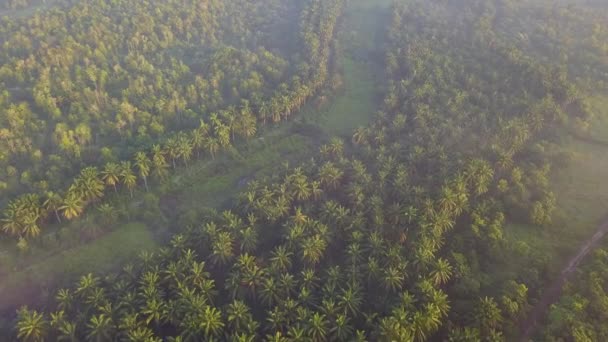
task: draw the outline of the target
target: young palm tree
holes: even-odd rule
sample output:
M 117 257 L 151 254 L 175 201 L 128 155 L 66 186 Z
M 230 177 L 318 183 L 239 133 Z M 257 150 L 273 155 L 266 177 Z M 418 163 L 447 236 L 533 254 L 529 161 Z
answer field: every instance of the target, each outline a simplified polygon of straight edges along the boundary
M 116 210 L 113 206 L 108 203 L 102 203 L 97 209 L 101 217 L 102 222 L 107 225 L 113 224 L 117 218 L 117 214 Z

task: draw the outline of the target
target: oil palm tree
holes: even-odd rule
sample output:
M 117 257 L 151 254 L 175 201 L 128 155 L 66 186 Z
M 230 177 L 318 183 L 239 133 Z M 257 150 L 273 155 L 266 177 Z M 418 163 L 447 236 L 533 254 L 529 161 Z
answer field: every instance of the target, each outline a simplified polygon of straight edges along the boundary
M 42 314 L 34 310 L 30 310 L 26 307 L 22 307 L 18 312 L 17 329 L 17 335 L 20 340 L 28 342 L 41 342 L 46 339 L 48 331 L 48 323 Z
M 440 258 L 435 262 L 435 267 L 431 273 L 431 277 L 436 285 L 439 286 L 444 284 L 448 282 L 451 277 L 453 272 L 452 267 L 447 260 Z
M 244 331 L 252 320 L 253 319 L 248 306 L 243 302 L 238 300 L 234 300 L 233 302 L 228 305 L 226 310 L 228 326 L 230 330 L 239 333 Z
M 207 306 L 204 311 L 200 317 L 200 325 L 204 333 L 207 338 L 218 337 L 221 333 L 223 329 L 224 325 L 222 318 L 222 314 L 220 310 L 214 307 Z
M 329 324 L 325 315 L 318 312 L 315 312 L 310 318 L 308 322 L 308 332 L 313 342 L 314 341 L 322 341 L 326 340 L 328 331 L 328 326 Z
M 88 332 L 87 335 L 87 340 L 92 341 L 99 342 L 110 341 L 114 339 L 114 332 L 115 328 L 111 318 L 104 314 L 92 315 L 87 325 Z

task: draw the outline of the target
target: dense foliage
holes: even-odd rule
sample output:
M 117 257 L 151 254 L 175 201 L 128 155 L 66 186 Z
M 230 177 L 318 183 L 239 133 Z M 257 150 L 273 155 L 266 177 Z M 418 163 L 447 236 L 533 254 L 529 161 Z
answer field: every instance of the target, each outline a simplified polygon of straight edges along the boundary
M 214 156 L 237 140 L 255 136 L 258 125 L 280 121 L 299 109 L 327 80 L 334 27 L 341 8 L 341 2 L 307 2 L 303 4 L 270 0 L 259 2 L 241 1 L 179 2 L 85 1 L 61 10 L 55 9 L 15 22 L 5 18 L 0 39 L 6 47 L 0 57 L 0 88 L 5 87 L 0 103 L 0 162 L 5 166 L 0 169 L 0 184 L 8 194 L 15 194 L 27 189 L 35 192 L 19 196 L 8 204 L 4 214 L 2 230 L 8 234 L 19 238 L 22 244 L 39 235 L 45 222 L 78 217 L 89 204 L 99 201 L 108 187 L 115 191 L 120 184 L 132 192 L 139 180 L 147 187 L 148 175 L 164 180 L 170 163 L 174 169 L 179 160 L 186 164 L 194 156 Z M 72 182 L 69 176 L 86 164 L 100 165 L 84 167 Z
M 104 275 L 84 274 L 73 288 L 62 289 L 40 311 L 25 307 L 19 310 L 14 334 L 21 340 L 110 341 L 327 341 L 504 341 L 516 338 L 519 324 L 537 298 L 547 278 L 546 258 L 523 242 L 505 238 L 510 223 L 524 223 L 538 231 L 555 219 L 556 201 L 549 182 L 552 169 L 569 158 L 559 147 L 562 131 L 584 131 L 592 115 L 583 93 L 592 86 L 605 87 L 605 45 L 603 27 L 595 30 L 601 14 L 589 16 L 557 6 L 553 12 L 528 1 L 495 0 L 396 0 L 386 17 L 384 100 L 370 125 L 356 129 L 350 142 L 335 138 L 323 145 L 314 160 L 276 171 L 272 178 L 252 180 L 231 209 L 219 212 L 202 211 L 166 245 L 153 253 L 145 252 L 118 272 Z M 201 38 L 208 34 L 225 43 L 210 55 L 222 59 L 214 64 L 220 74 L 234 75 L 208 84 L 215 92 L 204 91 L 207 98 L 189 102 L 187 77 L 171 79 L 172 69 L 153 78 L 166 79 L 168 94 L 152 85 L 149 94 L 165 94 L 167 102 L 134 96 L 139 83 L 131 78 L 152 76 L 142 69 L 134 73 L 111 69 L 128 84 L 119 94 L 104 93 L 96 78 L 85 80 L 75 69 L 68 73 L 71 90 L 88 98 L 88 106 L 77 106 L 79 95 L 66 102 L 56 120 L 79 108 L 98 108 L 99 129 L 105 139 L 116 138 L 143 146 L 164 135 L 151 136 L 148 123 L 106 127 L 105 106 L 118 117 L 125 101 L 169 130 L 180 131 L 162 144 L 136 152 L 133 162 L 110 160 L 101 168 L 85 167 L 65 195 L 39 197 L 27 194 L 10 203 L 3 229 L 21 239 L 36 236 L 41 218 L 70 219 L 80 215 L 87 204 L 99 202 L 105 191 L 132 190 L 139 184 L 146 189 L 149 176 L 161 182 L 178 163 L 186 165 L 200 151 L 211 156 L 236 139 L 253 136 L 257 122 L 278 121 L 299 108 L 326 79 L 335 27 L 346 1 L 307 1 L 300 5 L 268 0 L 257 9 L 257 2 L 235 1 L 235 6 L 252 6 L 247 20 L 228 16 L 232 2 L 204 2 L 217 7 L 217 36 L 206 31 L 192 40 L 213 47 L 219 43 Z M 598 251 L 590 270 L 569 286 L 562 301 L 553 308 L 544 339 L 602 340 L 607 337 L 603 322 L 606 252 Z M 264 10 L 299 12 L 298 44 L 245 28 L 235 33 L 224 27 L 242 27 L 234 22 L 254 22 L 258 25 L 290 25 Z M 141 68 L 165 53 L 178 56 L 187 37 L 175 46 L 165 45 L 161 29 L 157 40 L 132 42 L 124 48 L 142 52 L 132 67 Z M 552 22 L 570 16 L 589 19 L 583 26 L 566 26 L 552 36 Z M 592 26 L 595 38 L 564 45 L 560 39 L 584 36 Z M 243 80 L 257 72 L 262 75 L 258 90 L 251 90 Z M 242 56 L 244 50 L 253 63 L 237 63 L 229 73 L 231 55 Z M 6 67 L 5 76 L 24 85 L 32 80 L 27 72 L 22 81 Z M 214 112 L 192 131 L 189 127 L 208 111 Z M 155 107 L 158 103 L 172 103 L 173 114 Z M 564 61 L 574 59 L 587 67 L 568 67 Z M 188 76 L 194 66 L 176 61 Z M 134 1 L 144 14 L 148 3 Z M 520 268 L 507 267 L 511 259 L 521 263 Z M 60 68 L 50 70 L 59 73 L 48 80 L 61 79 Z M 170 0 L 161 4 L 177 10 Z M 84 3 L 71 9 L 89 9 Z M 253 49 L 263 43 L 269 50 Z M 538 19 L 547 25 L 533 26 Z

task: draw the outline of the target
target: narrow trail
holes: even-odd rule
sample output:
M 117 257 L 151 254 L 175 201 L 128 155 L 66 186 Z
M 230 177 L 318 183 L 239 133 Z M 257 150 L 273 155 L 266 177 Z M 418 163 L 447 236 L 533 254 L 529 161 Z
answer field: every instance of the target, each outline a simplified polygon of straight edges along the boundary
M 521 323 L 520 328 L 521 336 L 520 341 L 524 342 L 528 342 L 536 327 L 540 320 L 544 318 L 550 306 L 558 300 L 561 294 L 564 285 L 578 267 L 583 259 L 596 247 L 603 237 L 608 234 L 608 219 L 605 219 L 599 227 L 594 235 L 583 244 L 576 255 L 571 258 L 558 277 L 543 295 L 540 300 Z

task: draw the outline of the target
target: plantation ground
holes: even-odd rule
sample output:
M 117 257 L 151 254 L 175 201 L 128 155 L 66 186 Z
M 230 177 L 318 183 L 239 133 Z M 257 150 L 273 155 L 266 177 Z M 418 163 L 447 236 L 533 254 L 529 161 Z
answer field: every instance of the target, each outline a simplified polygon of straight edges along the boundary
M 254 139 L 222 153 L 214 160 L 205 160 L 194 162 L 188 167 L 179 168 L 165 185 L 153 187 L 152 191 L 160 198 L 160 207 L 169 226 L 158 231 L 152 231 L 142 224 L 134 222 L 120 222 L 101 238 L 69 250 L 34 257 L 17 271 L 8 270 L 9 276 L 0 279 L 0 311 L 11 310 L 19 303 L 35 303 L 48 292 L 47 288 L 69 284 L 77 277 L 92 270 L 97 273 L 107 272 L 129 260 L 135 258 L 141 250 L 153 248 L 163 240 L 154 236 L 167 236 L 169 232 L 179 229 L 178 225 L 205 208 L 220 209 L 227 206 L 249 180 L 273 174 L 283 163 L 293 163 L 309 159 L 317 152 L 320 145 L 336 135 L 348 138 L 354 128 L 368 124 L 374 114 L 379 94 L 377 78 L 381 73 L 382 68 L 368 60 L 379 47 L 369 43 L 382 25 L 383 10 L 369 5 L 365 2 L 352 2 L 346 16 L 343 31 L 356 38 L 345 40 L 346 55 L 340 62 L 343 73 L 343 87 L 321 107 L 311 103 L 291 121 L 267 128 Z M 142 194 L 138 194 L 132 201 L 124 194 L 115 199 L 117 208 L 125 203 L 141 203 Z M 87 215 L 75 222 L 82 229 L 86 229 L 88 224 Z M 347 52 L 354 51 L 355 44 L 362 55 L 355 56 Z M 365 50 L 359 50 L 362 43 L 367 41 Z M 12 246 L 10 254 L 18 258 Z

